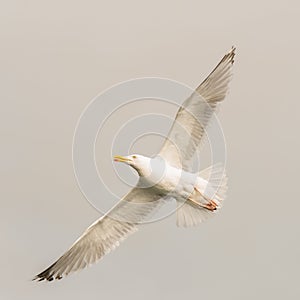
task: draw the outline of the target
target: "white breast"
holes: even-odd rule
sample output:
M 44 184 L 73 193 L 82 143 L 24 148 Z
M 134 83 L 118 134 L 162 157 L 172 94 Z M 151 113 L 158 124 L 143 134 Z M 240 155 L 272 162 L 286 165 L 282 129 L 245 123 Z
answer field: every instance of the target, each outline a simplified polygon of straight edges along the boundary
M 196 174 L 186 172 L 182 170 L 171 166 L 166 163 L 163 176 L 161 173 L 153 177 L 157 179 L 160 179 L 155 182 L 156 188 L 165 193 L 170 193 L 174 198 L 181 197 L 186 198 L 193 192 L 194 186 L 197 178 Z M 153 173 L 155 173 L 155 169 L 154 171 Z

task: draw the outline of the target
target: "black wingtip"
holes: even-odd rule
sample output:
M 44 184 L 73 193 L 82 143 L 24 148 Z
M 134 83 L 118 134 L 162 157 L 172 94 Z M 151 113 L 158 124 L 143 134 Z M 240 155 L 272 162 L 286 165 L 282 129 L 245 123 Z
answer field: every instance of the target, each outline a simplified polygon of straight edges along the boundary
M 34 281 L 40 282 L 45 280 L 51 282 L 49 281 L 54 281 L 52 280 L 56 279 L 60 280 L 62 277 L 63 276 L 58 276 L 54 278 L 54 277 L 50 275 L 48 276 L 42 276 L 38 275 L 36 276 L 31 280 Z
M 236 48 L 237 47 L 233 46 L 232 47 L 229 53 L 228 54 L 230 58 L 232 65 L 234 63 L 234 59 L 236 52 L 235 54 Z
M 31 280 L 34 281 L 38 281 L 39 282 L 44 280 L 46 278 L 41 277 L 38 275 L 37 275 Z
M 40 281 L 38 282 L 45 280 L 49 281 L 53 281 L 54 279 L 58 279 L 58 280 L 62 279 L 62 275 L 58 274 L 57 273 L 56 277 L 53 277 L 53 267 L 57 264 L 55 263 L 53 264 L 45 270 L 39 274 L 35 276 L 32 280 L 35 281 Z
M 36 281 L 40 282 L 45 280 L 50 282 L 51 281 L 56 280 L 60 280 L 64 277 L 63 276 L 59 274 L 54 277 L 55 276 L 48 274 L 44 274 L 43 273 L 36 275 L 32 280 L 32 281 Z

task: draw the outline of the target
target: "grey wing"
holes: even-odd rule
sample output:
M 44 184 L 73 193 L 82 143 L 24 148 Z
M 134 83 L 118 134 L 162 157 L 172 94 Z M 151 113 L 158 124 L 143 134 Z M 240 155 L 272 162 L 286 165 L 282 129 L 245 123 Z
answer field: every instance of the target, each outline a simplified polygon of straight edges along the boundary
M 228 91 L 228 86 L 231 78 L 232 66 L 235 54 L 235 48 L 232 48 L 231 51 L 226 54 L 215 68 L 188 99 L 184 102 L 182 106 L 178 111 L 175 120 L 159 154 L 162 157 L 175 167 L 187 169 L 189 168 L 188 164 L 200 143 L 205 132 L 205 128 L 207 125 L 219 102 L 221 102 L 225 97 Z
M 45 279 L 51 281 L 54 279 L 60 279 L 70 273 L 84 268 L 91 264 L 96 262 L 119 245 L 121 241 L 125 239 L 131 234 L 137 231 L 137 224 L 141 222 L 154 211 L 161 203 L 159 200 L 160 196 L 154 193 L 151 188 L 138 188 L 136 187 L 129 192 L 109 213 L 102 217 L 90 226 L 74 244 L 60 258 L 44 271 L 37 275 L 34 279 L 41 281 Z

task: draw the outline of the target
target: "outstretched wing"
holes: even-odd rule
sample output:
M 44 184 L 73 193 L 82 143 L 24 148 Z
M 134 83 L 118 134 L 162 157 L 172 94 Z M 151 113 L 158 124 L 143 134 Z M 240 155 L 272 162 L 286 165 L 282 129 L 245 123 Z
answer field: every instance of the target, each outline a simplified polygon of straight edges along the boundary
M 72 272 L 82 269 L 99 260 L 106 254 L 118 246 L 122 240 L 126 239 L 129 235 L 137 231 L 137 224 L 144 220 L 163 202 L 159 201 L 160 196 L 153 192 L 151 188 L 138 188 L 136 187 L 129 192 L 116 206 L 111 209 L 109 213 L 102 217 L 90 226 L 65 254 L 62 255 L 58 260 L 45 270 L 33 279 L 41 281 L 45 279 L 51 281 L 54 279 L 60 279 Z
M 162 157 L 175 167 L 187 169 L 190 160 L 198 147 L 205 131 L 207 125 L 219 102 L 221 102 L 226 96 L 228 89 L 228 85 L 231 77 L 232 65 L 234 61 L 235 52 L 235 48 L 232 48 L 231 51 L 226 54 L 215 68 L 205 80 L 200 85 L 190 97 L 186 100 L 178 111 L 174 122 L 166 140 L 159 154 Z

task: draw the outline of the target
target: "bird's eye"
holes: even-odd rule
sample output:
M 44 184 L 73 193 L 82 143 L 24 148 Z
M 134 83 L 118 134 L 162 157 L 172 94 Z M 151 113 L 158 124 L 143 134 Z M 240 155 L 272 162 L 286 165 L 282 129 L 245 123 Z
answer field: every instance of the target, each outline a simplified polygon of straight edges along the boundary
M 136 156 L 134 155 L 131 157 L 134 159 L 136 159 Z

